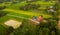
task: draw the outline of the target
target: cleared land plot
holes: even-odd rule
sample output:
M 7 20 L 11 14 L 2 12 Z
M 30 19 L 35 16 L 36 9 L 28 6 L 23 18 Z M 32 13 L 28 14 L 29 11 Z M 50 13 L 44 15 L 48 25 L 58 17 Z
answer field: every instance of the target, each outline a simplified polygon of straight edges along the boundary
M 4 23 L 5 25 L 13 27 L 15 29 L 19 27 L 20 25 L 21 27 L 22 22 L 21 22 L 14 20 L 10 19 L 12 20 L 9 20 Z

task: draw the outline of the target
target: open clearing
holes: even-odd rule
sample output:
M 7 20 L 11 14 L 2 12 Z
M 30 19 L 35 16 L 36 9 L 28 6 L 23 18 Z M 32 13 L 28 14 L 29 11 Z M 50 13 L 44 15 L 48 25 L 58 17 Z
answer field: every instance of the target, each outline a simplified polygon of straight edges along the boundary
M 13 27 L 15 29 L 19 27 L 20 25 L 21 27 L 22 22 L 21 22 L 14 20 L 10 19 L 12 20 L 9 20 L 4 23 L 5 25 Z

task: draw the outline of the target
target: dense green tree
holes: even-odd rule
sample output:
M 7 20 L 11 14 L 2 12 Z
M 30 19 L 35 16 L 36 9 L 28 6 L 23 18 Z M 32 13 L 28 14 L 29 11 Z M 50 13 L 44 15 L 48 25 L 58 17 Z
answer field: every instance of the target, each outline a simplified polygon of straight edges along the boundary
M 49 26 L 50 27 L 48 27 L 50 31 L 49 34 L 50 35 L 54 34 L 57 35 L 58 34 L 57 31 L 58 30 L 57 27 L 57 21 L 52 19 L 50 19 L 48 20 Z M 52 32 L 52 33 L 51 34 L 51 32 Z
M 0 35 L 7 35 L 7 28 L 6 28 L 2 25 L 0 25 Z
M 0 3 L 3 3 L 4 1 L 5 0 L 0 0 Z
M 0 6 L 0 10 L 2 10 L 6 8 L 6 6 Z
M 41 6 L 39 4 L 35 5 L 37 4 L 28 4 L 19 8 L 22 10 L 30 10 L 31 9 L 32 10 L 37 9 Z

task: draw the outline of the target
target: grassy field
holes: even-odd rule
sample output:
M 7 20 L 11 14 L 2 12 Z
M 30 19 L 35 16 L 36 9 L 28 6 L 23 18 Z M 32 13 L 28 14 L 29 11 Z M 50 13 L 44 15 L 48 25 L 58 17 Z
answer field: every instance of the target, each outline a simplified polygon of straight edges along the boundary
M 15 13 L 27 15 L 31 16 L 29 17 L 36 16 L 43 15 L 44 17 L 44 18 L 53 17 L 50 15 L 44 14 L 32 12 L 25 11 L 19 10 L 8 9 L 4 9 L 4 11 Z M 49 17 L 47 17 L 47 16 L 48 16 Z
M 27 4 L 25 0 L 24 2 L 22 2 L 15 4 L 10 3 L 10 5 L 7 5 L 7 8 L 18 10 L 20 9 L 18 8 Z M 37 1 L 38 2 L 33 2 L 30 4 L 38 4 L 42 7 L 44 8 L 45 7 L 52 5 L 54 5 L 54 2 L 49 2 Z

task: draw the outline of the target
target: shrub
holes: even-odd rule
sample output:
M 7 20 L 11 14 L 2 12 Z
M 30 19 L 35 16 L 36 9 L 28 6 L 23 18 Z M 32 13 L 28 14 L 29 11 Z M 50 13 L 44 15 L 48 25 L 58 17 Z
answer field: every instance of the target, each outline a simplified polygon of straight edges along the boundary
M 19 8 L 22 10 L 32 10 L 37 9 L 41 6 L 39 4 L 35 5 L 37 4 L 28 4 Z
M 8 13 L 2 12 L 0 12 L 0 17 L 2 17 L 6 15 Z
M 6 8 L 6 6 L 0 6 L 0 10 L 2 10 Z
M 7 35 L 7 29 L 3 26 L 0 24 L 0 35 Z
M 29 20 L 24 20 L 23 23 L 22 27 L 20 27 L 13 32 L 14 34 L 15 35 L 36 35 L 36 32 L 38 28 L 37 26 L 33 25 L 32 24 L 27 21 Z

